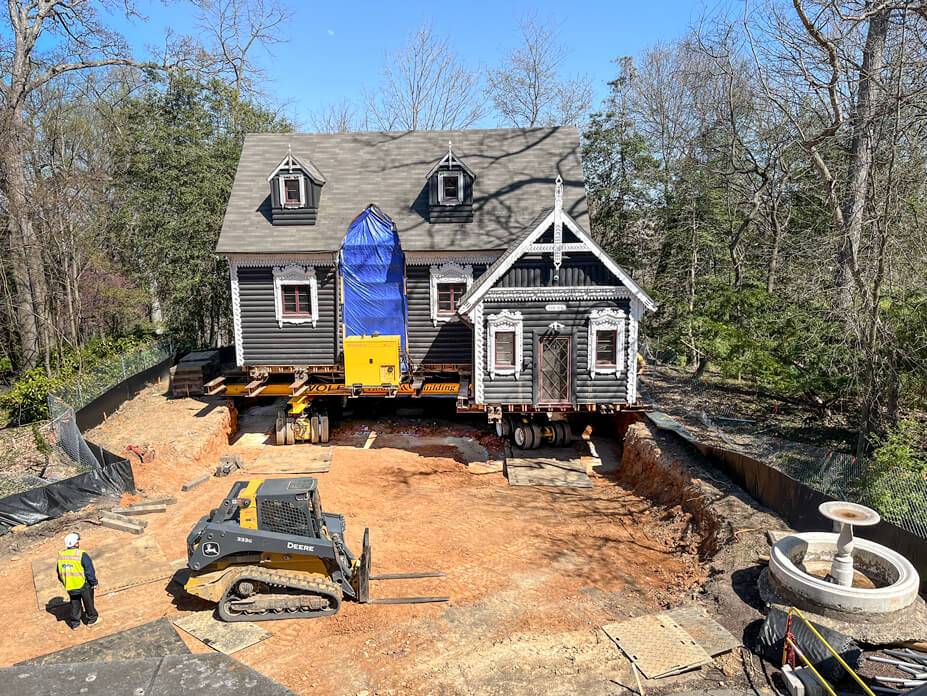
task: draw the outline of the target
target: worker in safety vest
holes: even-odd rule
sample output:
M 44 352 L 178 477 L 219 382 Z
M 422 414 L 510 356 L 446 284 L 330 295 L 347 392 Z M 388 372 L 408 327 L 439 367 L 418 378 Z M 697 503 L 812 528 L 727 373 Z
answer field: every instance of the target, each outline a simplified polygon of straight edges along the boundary
M 58 553 L 57 569 L 58 577 L 68 594 L 70 601 L 70 614 L 66 621 L 72 630 L 79 627 L 82 619 L 89 625 L 96 623 L 99 617 L 94 605 L 94 589 L 98 584 L 92 560 L 88 554 L 79 548 L 80 536 L 76 533 L 69 533 L 65 538 L 65 549 Z

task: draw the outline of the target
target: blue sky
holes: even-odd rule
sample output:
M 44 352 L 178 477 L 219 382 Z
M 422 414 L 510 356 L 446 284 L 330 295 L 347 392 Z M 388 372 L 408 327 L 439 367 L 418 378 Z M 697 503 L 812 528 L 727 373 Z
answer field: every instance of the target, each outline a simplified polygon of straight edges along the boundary
M 559 25 L 560 41 L 569 47 L 563 70 L 568 76 L 583 73 L 592 77 L 597 105 L 607 92 L 606 82 L 615 76 L 614 58 L 636 54 L 654 42 L 678 38 L 701 13 L 703 4 L 681 0 L 566 2 L 503 2 L 483 0 L 464 2 L 429 2 L 421 0 L 406 3 L 310 2 L 306 0 L 284 0 L 295 14 L 280 35 L 286 42 L 272 47 L 272 56 L 263 51 L 255 53 L 255 60 L 267 70 L 271 81 L 263 88 L 275 102 L 285 104 L 284 112 L 303 129 L 308 129 L 311 113 L 324 105 L 345 100 L 359 103 L 363 87 L 375 87 L 387 52 L 401 48 L 405 34 L 429 19 L 439 35 L 447 36 L 458 54 L 464 56 L 472 67 L 494 66 L 519 42 L 519 19 L 534 12 L 539 19 L 550 18 Z M 121 18 L 113 16 L 110 26 L 122 32 L 138 55 L 145 45 L 161 44 L 167 26 L 179 33 L 195 33 L 193 8 L 187 3 L 156 0 L 136 0 L 137 9 L 149 19 L 128 24 Z M 296 71 L 279 69 L 284 64 L 300 66 Z M 498 125 L 492 117 L 478 125 Z

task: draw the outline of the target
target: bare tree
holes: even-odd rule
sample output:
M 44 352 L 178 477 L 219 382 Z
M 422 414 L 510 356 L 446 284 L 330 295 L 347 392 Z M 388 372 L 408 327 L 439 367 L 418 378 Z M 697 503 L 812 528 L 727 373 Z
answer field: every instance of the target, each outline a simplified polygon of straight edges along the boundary
M 384 130 L 409 130 L 452 129 L 469 127 L 483 115 L 483 104 L 478 75 L 467 66 L 462 58 L 454 52 L 447 40 L 436 36 L 432 26 L 426 23 L 406 37 L 406 44 L 399 52 L 388 55 L 382 74 L 382 82 L 376 90 L 365 94 L 370 124 Z
M 318 132 L 339 133 L 351 132 L 358 130 L 360 121 L 355 106 L 345 99 L 335 104 L 331 104 L 311 114 L 310 121 L 313 129 Z
M 265 77 L 264 71 L 257 66 L 250 55 L 254 46 L 268 47 L 282 42 L 278 31 L 292 15 L 292 11 L 284 7 L 276 0 L 196 0 L 199 11 L 198 24 L 212 39 L 210 60 L 218 73 L 229 77 L 239 98 L 244 94 L 260 94 L 257 84 Z
M 0 58 L 3 62 L 0 80 L 0 192 L 6 199 L 8 218 L 8 240 L 15 294 L 15 309 L 22 365 L 28 367 L 35 365 L 41 348 L 50 345 L 45 313 L 47 288 L 39 241 L 33 227 L 30 194 L 32 184 L 26 170 L 26 156 L 29 134 L 24 118 L 24 106 L 30 95 L 59 75 L 109 65 L 134 65 L 123 40 L 104 26 L 99 17 L 101 10 L 120 9 L 130 15 L 134 12 L 128 0 L 44 0 L 38 1 L 8 0 L 7 20 L 14 37 L 9 52 Z M 43 44 L 56 46 L 51 52 L 40 51 Z
M 591 81 L 588 77 L 560 78 L 559 71 L 567 54 L 567 48 L 558 42 L 556 29 L 551 22 L 541 23 L 535 18 L 526 18 L 520 24 L 522 44 L 508 55 L 498 69 L 487 70 L 488 94 L 496 109 L 504 120 L 517 127 L 530 127 L 546 125 L 580 125 L 588 115 L 592 101 Z

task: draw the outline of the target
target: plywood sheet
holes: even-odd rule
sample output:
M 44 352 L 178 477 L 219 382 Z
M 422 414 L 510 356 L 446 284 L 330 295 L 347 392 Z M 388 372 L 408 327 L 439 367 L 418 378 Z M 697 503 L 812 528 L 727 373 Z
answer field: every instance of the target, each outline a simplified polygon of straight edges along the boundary
M 666 614 L 653 614 L 607 625 L 602 628 L 649 680 L 681 673 L 711 662 L 712 658 L 691 636 Z
M 586 465 L 573 449 L 543 449 L 527 450 L 513 449 L 512 454 L 506 461 L 505 468 L 509 484 L 515 486 L 542 486 L 591 488 L 592 484 L 587 475 Z
M 664 613 L 673 620 L 695 640 L 707 653 L 713 657 L 732 650 L 740 645 L 739 641 L 719 623 L 710 617 L 705 609 L 694 605 L 688 605 Z
M 163 618 L 154 621 L 45 655 L 18 663 L 22 665 L 59 664 L 82 662 L 100 662 L 189 654 L 189 650 L 181 637 L 168 619 Z
M 200 611 L 174 621 L 175 625 L 217 651 L 227 654 L 231 654 L 257 643 L 271 636 L 270 632 L 262 629 L 252 622 L 225 622 L 215 618 L 213 611 Z
M 168 578 L 174 573 L 164 553 L 153 536 L 145 535 L 85 550 L 91 555 L 98 580 L 105 594 L 161 579 Z M 33 562 L 32 566 L 38 609 L 67 602 L 66 592 L 57 577 L 56 565 L 58 560 L 54 558 Z
M 330 471 L 333 452 L 333 447 L 307 444 L 298 444 L 290 446 L 268 446 L 264 448 L 252 464 L 245 467 L 248 473 L 275 474 L 313 474 L 324 473 Z

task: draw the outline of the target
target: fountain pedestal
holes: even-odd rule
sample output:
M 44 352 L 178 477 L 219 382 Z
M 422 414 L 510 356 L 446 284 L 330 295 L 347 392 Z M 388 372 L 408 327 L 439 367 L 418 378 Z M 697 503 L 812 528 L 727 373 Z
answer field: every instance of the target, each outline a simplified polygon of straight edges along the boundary
M 834 521 L 834 531 L 839 533 L 836 542 L 836 552 L 833 558 L 830 575 L 839 586 L 852 587 L 854 576 L 853 551 L 854 545 L 853 526 L 871 526 L 877 524 L 880 520 L 879 514 L 875 511 L 862 505 L 841 501 L 832 501 L 819 504 L 819 512 L 825 517 Z

